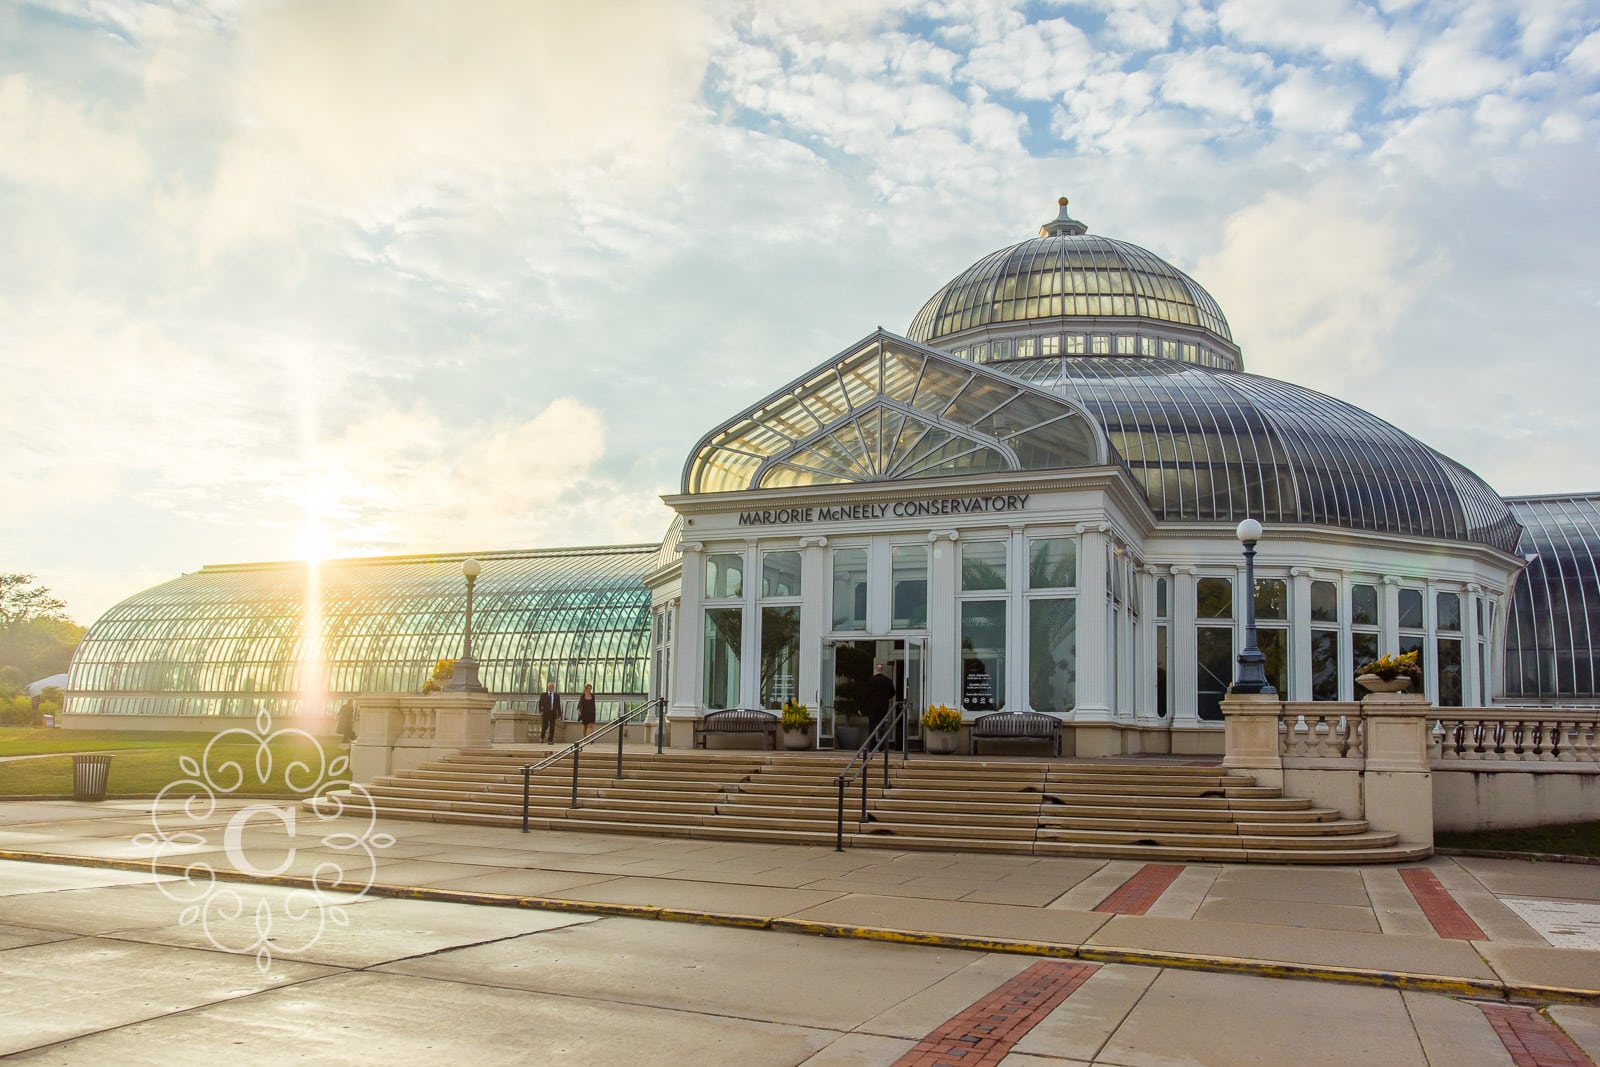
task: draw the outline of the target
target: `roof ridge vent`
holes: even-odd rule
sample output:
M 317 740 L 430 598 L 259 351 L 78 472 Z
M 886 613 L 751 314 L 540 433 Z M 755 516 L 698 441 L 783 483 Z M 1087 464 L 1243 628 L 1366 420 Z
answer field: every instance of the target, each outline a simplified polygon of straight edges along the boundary
M 1087 231 L 1087 226 L 1083 223 L 1070 217 L 1067 210 L 1068 198 L 1063 196 L 1058 199 L 1059 211 L 1058 216 L 1040 227 L 1038 233 L 1040 237 L 1064 235 L 1084 235 Z

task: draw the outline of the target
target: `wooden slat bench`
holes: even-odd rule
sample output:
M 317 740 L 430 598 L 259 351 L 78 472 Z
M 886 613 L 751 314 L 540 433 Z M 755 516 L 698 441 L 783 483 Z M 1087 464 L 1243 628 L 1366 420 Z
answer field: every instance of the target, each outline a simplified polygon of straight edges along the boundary
M 1035 712 L 998 712 L 977 716 L 971 723 L 969 737 L 969 754 L 978 755 L 980 743 L 1018 744 L 1045 743 L 1052 745 L 1054 756 L 1061 756 L 1060 721 L 1053 716 Z
M 707 748 L 707 738 L 713 734 L 743 735 L 764 732 L 771 747 L 776 749 L 777 733 L 781 720 L 779 716 L 771 712 L 757 709 L 726 709 L 709 712 L 694 724 L 692 743 L 694 748 Z

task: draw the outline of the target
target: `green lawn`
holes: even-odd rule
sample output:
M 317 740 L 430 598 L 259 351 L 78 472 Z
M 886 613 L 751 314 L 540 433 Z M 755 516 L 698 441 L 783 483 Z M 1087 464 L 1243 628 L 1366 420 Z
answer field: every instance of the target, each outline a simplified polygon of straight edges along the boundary
M 117 731 L 71 731 L 25 728 L 0 730 L 0 756 L 60 753 L 42 758 L 0 762 L 0 798 L 37 795 L 71 796 L 73 775 L 71 752 L 112 752 L 107 789 L 110 796 L 158 793 L 168 784 L 197 777 L 182 765 L 186 757 L 199 769 L 213 735 L 201 733 L 133 733 Z M 240 778 L 222 769 L 223 763 L 237 762 L 244 780 L 228 792 L 281 795 L 296 795 L 285 781 L 285 767 L 299 759 L 311 769 L 294 775 L 293 783 L 302 793 L 324 767 L 317 746 L 301 737 L 280 738 L 270 745 L 271 763 L 264 778 L 257 775 L 257 746 L 245 739 L 243 744 L 217 744 L 204 765 L 218 794 Z M 345 752 L 342 743 L 324 738 L 321 750 L 330 762 Z M 348 779 L 347 768 L 324 778 Z M 200 786 L 190 786 L 185 791 L 204 792 Z
M 1526 828 L 1464 832 L 1441 832 L 1436 835 L 1436 846 L 1458 849 L 1571 855 L 1600 858 L 1600 820 Z

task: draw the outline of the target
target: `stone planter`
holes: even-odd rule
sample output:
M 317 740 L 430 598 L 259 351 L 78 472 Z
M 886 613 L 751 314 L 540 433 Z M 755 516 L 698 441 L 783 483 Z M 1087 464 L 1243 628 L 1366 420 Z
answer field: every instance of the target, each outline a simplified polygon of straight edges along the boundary
M 840 721 L 835 726 L 835 744 L 838 749 L 854 751 L 860 747 L 864 740 L 866 731 L 864 726 Z
M 815 724 L 810 724 L 799 729 L 784 727 L 780 727 L 780 738 L 782 746 L 785 750 L 796 751 L 812 749 L 815 745 L 813 732 Z
M 924 739 L 924 751 L 929 754 L 953 754 L 957 751 L 960 735 L 960 731 L 925 730 L 923 735 Z
M 1384 679 L 1374 674 L 1363 674 L 1356 677 L 1356 682 L 1369 693 L 1392 693 L 1405 691 L 1411 684 L 1412 678 L 1404 674 L 1391 679 Z

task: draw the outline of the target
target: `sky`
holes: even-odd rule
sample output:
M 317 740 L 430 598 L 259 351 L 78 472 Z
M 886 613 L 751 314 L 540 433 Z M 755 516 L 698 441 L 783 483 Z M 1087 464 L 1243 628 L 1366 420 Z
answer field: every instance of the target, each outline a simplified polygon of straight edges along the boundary
M 1594 418 L 1600 387 L 1600 5 L 1593 0 L 882 0 L 546 0 L 39 0 L 0 0 L 0 365 L 10 429 L 0 464 L 0 570 L 36 573 L 84 624 L 124 597 L 209 563 L 659 540 L 688 450 L 703 433 L 880 326 L 899 333 L 937 287 L 989 251 L 1032 236 L 1063 194 L 1092 232 L 1140 244 L 1189 272 L 1220 301 L 1250 369 L 1360 404 L 1472 468 L 1504 494 L 1600 490 Z

